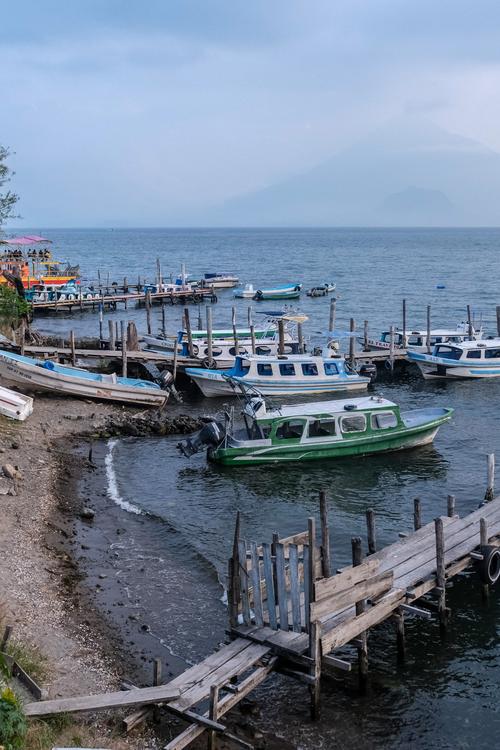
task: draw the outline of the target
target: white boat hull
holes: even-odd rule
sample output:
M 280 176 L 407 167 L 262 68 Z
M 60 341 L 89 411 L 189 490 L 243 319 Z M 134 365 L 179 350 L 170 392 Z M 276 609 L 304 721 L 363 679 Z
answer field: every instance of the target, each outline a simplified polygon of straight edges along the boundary
M 436 364 L 420 362 L 416 362 L 425 380 L 438 379 L 482 379 L 500 377 L 500 366 L 496 367 L 478 367 L 476 368 L 468 366 L 450 366 L 445 368 L 445 372 L 438 372 Z
M 0 377 L 3 382 L 21 387 L 28 392 L 52 392 L 62 395 L 142 405 L 163 405 L 168 398 L 168 392 L 159 389 L 137 388 L 116 383 L 88 380 L 75 376 L 63 376 L 55 371 L 36 365 L 20 364 L 12 360 L 5 358 L 0 354 Z
M 33 408 L 33 398 L 0 386 L 0 414 L 9 418 L 14 419 L 19 421 L 23 421 L 32 414 Z
M 241 382 L 246 388 L 254 388 L 265 396 L 277 396 L 308 395 L 349 391 L 366 389 L 369 383 L 369 378 L 364 382 L 359 379 L 350 382 L 344 379 L 333 382 L 310 384 L 289 383 L 277 382 L 273 383 L 258 381 L 250 381 L 245 378 L 232 378 L 236 382 Z M 228 380 L 214 372 L 213 377 L 206 375 L 199 377 L 194 374 L 190 374 L 191 379 L 197 384 L 205 397 L 220 397 L 235 394 L 235 389 Z

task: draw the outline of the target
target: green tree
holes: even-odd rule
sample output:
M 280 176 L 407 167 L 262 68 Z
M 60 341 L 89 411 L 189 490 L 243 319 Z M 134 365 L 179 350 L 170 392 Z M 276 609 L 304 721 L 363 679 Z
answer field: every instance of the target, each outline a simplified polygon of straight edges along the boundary
M 12 173 L 6 161 L 10 153 L 8 149 L 0 145 L 0 232 L 3 224 L 10 218 L 15 218 L 13 211 L 18 199 L 18 195 L 5 187 L 10 181 Z

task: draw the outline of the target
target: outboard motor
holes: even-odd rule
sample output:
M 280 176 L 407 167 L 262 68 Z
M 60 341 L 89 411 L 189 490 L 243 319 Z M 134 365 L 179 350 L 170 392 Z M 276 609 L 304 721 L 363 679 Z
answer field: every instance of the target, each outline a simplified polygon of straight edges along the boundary
M 224 428 L 220 423 L 213 421 L 206 424 L 197 434 L 178 443 L 177 447 L 187 458 L 199 452 L 205 446 L 211 446 L 215 447 L 220 444 L 224 436 Z
M 372 383 L 376 379 L 377 375 L 377 368 L 375 364 L 372 363 L 368 363 L 361 366 L 359 372 L 360 376 L 369 377 Z

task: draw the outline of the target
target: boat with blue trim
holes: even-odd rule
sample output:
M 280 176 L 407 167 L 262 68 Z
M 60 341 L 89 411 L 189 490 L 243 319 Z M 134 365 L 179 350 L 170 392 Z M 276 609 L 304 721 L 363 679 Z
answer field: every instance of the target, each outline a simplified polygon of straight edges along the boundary
M 398 405 L 381 397 L 375 396 L 344 400 L 330 400 L 294 405 L 285 405 L 275 409 L 268 409 L 261 395 L 248 398 L 243 411 L 244 427 L 234 426 L 234 416 L 228 413 L 224 424 L 215 420 L 205 425 L 199 433 L 179 443 L 178 448 L 188 457 L 208 446 L 207 456 L 210 460 L 224 465 L 241 466 L 270 463 L 295 462 L 351 457 L 418 447 L 432 442 L 440 426 L 451 418 L 454 409 L 435 407 L 418 409 L 402 413 Z
M 214 397 L 235 395 L 235 386 L 253 389 L 264 395 L 303 395 L 361 389 L 365 389 L 371 381 L 370 377 L 362 375 L 351 369 L 343 357 L 333 357 L 298 354 L 265 356 L 248 355 L 236 357 L 232 369 L 220 370 L 186 368 L 185 372 L 196 384 L 206 397 Z
M 94 373 L 81 368 L 60 365 L 50 360 L 40 360 L 1 350 L 0 355 L 0 378 L 3 383 L 22 387 L 24 391 L 34 392 L 47 391 L 63 395 L 134 404 L 163 406 L 169 397 L 169 390 L 164 390 L 172 380 L 171 374 L 167 372 L 163 382 L 163 387 L 156 383 L 145 380 L 123 377 L 118 377 L 114 374 L 106 374 Z
M 280 285 L 272 288 L 258 289 L 255 293 L 253 299 L 257 301 L 288 299 L 294 299 L 300 297 L 302 286 L 299 282 L 294 284 Z
M 416 363 L 425 379 L 461 379 L 466 378 L 470 379 L 500 377 L 500 338 L 464 341 L 456 344 L 436 344 L 431 354 L 410 350 L 407 354 L 409 360 Z

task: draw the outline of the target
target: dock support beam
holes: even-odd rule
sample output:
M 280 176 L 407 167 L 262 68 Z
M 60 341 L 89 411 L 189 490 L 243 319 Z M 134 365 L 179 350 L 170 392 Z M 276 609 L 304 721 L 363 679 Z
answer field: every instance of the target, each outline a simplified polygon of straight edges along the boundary
M 405 627 L 404 612 L 399 608 L 394 615 L 394 620 L 396 627 L 397 651 L 397 655 L 398 661 L 403 662 L 406 656 Z
M 435 518 L 436 565 L 436 569 L 437 587 L 439 591 L 438 611 L 442 631 L 446 628 L 447 622 L 446 594 L 445 585 L 446 587 L 445 560 L 444 529 L 442 517 Z
M 414 498 L 414 530 L 416 531 L 420 529 L 422 525 L 421 506 L 421 502 L 420 498 Z
M 320 633 L 320 628 L 317 622 L 310 622 L 309 629 L 309 655 L 313 662 L 310 669 L 310 675 L 313 679 L 313 683 L 310 688 L 311 702 L 310 710 L 311 712 L 311 718 L 314 722 L 319 719 L 321 710 L 320 703 L 320 689 L 322 658 Z M 316 575 L 315 571 L 316 551 L 316 528 L 314 516 L 308 519 L 308 586 L 310 602 L 315 601 L 315 585 Z
M 321 550 L 322 572 L 323 577 L 328 578 L 331 574 L 330 540 L 329 535 L 328 510 L 325 490 L 321 490 L 319 494 L 320 506 L 321 530 Z
M 367 509 L 366 514 L 367 529 L 368 549 L 368 553 L 372 554 L 376 552 L 376 532 L 375 517 L 375 513 L 373 509 Z
M 362 691 L 366 690 L 366 686 L 368 671 L 368 657 L 367 632 L 365 631 L 359 636 L 360 643 L 358 647 L 359 677 L 359 686 Z M 360 565 L 363 559 L 362 546 L 362 541 L 360 537 L 353 537 L 351 541 L 352 551 L 352 561 L 353 567 Z M 365 601 L 356 602 L 356 615 L 362 614 L 365 610 Z
M 488 544 L 488 536 L 487 523 L 486 519 L 482 517 L 480 520 L 480 546 L 482 551 Z M 483 583 L 481 591 L 484 602 L 489 600 L 490 588 L 488 583 Z
M 484 498 L 486 502 L 493 500 L 494 496 L 494 485 L 495 463 L 495 453 L 487 454 L 487 489 Z

